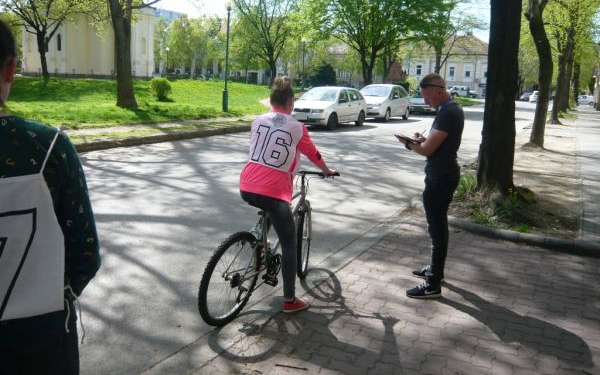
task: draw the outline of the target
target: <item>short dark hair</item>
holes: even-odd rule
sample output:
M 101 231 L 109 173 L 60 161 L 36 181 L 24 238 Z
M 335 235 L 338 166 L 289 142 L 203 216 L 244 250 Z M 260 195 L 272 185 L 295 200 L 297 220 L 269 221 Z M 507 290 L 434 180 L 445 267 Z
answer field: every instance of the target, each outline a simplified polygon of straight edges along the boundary
M 445 88 L 445 82 L 444 80 L 439 74 L 435 73 L 429 73 L 421 80 L 420 85 L 421 87 L 425 86 L 426 87 L 437 87 L 446 89 Z
M 4 20 L 0 20 L 0 69 L 2 69 L 11 61 L 17 56 L 15 39 L 11 28 L 9 24 Z

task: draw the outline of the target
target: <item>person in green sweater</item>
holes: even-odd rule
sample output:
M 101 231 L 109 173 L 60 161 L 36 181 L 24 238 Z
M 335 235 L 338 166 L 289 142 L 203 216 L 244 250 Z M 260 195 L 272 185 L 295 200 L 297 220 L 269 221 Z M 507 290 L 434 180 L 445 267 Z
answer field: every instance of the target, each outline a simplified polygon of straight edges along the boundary
M 99 245 L 85 178 L 76 150 L 66 136 L 53 127 L 27 120 L 10 114 L 6 104 L 15 75 L 17 61 L 15 39 L 9 26 L 0 20 L 0 375 L 51 375 L 66 375 L 79 374 L 79 353 L 75 301 L 100 267 Z

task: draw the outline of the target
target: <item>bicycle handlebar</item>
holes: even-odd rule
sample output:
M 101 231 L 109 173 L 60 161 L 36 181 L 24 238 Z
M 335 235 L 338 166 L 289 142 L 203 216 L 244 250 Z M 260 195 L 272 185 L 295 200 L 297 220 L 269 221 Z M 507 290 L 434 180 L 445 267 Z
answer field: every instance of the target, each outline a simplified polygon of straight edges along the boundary
M 315 171 L 311 171 L 301 170 L 297 172 L 297 173 L 304 176 L 307 175 L 316 175 L 321 177 L 324 178 L 325 176 L 323 172 Z M 340 173 L 336 171 L 334 174 L 328 176 L 332 176 L 335 177 L 340 176 Z

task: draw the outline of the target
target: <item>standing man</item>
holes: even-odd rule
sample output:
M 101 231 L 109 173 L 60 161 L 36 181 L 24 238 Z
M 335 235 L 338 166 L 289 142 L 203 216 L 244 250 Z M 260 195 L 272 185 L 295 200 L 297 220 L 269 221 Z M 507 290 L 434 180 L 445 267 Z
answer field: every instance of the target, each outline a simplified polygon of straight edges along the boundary
M 438 111 L 434 121 L 429 135 L 426 139 L 422 134 L 414 133 L 414 139 L 399 137 L 400 142 L 404 144 L 407 149 L 427 157 L 427 161 L 425 169 L 425 188 L 423 192 L 423 201 L 431 244 L 431 264 L 412 272 L 414 276 L 426 279 L 423 283 L 406 291 L 407 296 L 413 298 L 433 298 L 441 296 L 441 283 L 444 279 L 444 269 L 448 246 L 449 235 L 447 213 L 460 177 L 460 168 L 457 162 L 457 151 L 460 146 L 464 123 L 464 114 L 462 108 L 454 102 L 447 91 L 444 79 L 436 73 L 430 73 L 424 77 L 420 83 L 421 94 L 426 103 Z
M 4 21 L 0 21 L 0 375 L 79 375 L 79 358 L 75 300 L 98 270 L 100 259 L 95 223 L 84 175 L 76 150 L 66 136 L 53 127 L 24 119 L 9 113 L 6 103 L 14 80 L 17 61 L 15 40 L 10 28 Z

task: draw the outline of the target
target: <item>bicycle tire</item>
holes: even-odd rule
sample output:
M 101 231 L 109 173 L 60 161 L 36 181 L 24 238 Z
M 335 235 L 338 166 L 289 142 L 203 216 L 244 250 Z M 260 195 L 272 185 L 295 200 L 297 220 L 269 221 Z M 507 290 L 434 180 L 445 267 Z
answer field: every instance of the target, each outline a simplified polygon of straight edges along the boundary
M 308 269 L 308 263 L 310 252 L 310 247 L 312 232 L 311 211 L 310 204 L 307 200 L 304 204 L 303 209 L 299 210 L 297 218 L 297 276 L 301 279 L 305 279 Z
M 200 283 L 198 295 L 198 307 L 201 316 L 206 323 L 213 326 L 222 326 L 233 320 L 244 307 L 251 295 L 257 282 L 260 266 L 260 259 L 256 245 L 256 239 L 250 232 L 236 232 L 223 242 L 211 257 L 206 266 Z M 252 273 L 247 276 L 243 276 L 248 272 Z

